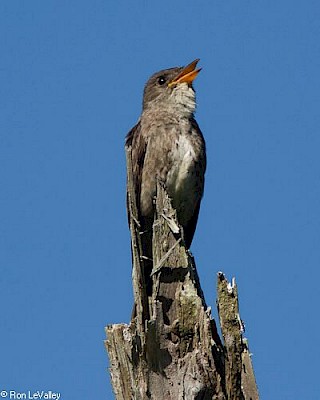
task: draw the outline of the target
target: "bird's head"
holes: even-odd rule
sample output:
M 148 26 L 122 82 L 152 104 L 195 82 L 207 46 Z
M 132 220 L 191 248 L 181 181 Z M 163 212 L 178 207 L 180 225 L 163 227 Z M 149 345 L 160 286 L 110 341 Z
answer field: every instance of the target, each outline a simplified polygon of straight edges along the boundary
M 176 67 L 160 71 L 151 76 L 144 88 L 143 105 L 143 110 L 153 107 L 164 110 L 176 112 L 188 115 L 193 113 L 195 110 L 195 92 L 193 88 L 192 83 L 200 71 L 202 69 L 195 69 L 199 60 L 198 58 L 191 63 L 184 67 Z

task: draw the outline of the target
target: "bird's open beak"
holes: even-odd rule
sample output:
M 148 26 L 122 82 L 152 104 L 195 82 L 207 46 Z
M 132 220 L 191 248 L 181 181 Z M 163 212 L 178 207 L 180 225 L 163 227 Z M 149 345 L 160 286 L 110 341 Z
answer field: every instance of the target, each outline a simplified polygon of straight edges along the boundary
M 168 86 L 171 87 L 180 83 L 186 83 L 191 84 L 201 70 L 201 68 L 197 69 L 196 70 L 196 66 L 200 59 L 196 59 L 185 67 L 183 69 L 171 82 L 169 82 Z

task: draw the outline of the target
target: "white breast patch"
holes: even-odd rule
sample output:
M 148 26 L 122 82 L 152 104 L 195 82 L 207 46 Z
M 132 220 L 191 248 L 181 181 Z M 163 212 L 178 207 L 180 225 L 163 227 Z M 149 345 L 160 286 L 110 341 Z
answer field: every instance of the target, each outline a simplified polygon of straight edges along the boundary
M 188 176 L 193 168 L 195 157 L 195 153 L 193 148 L 189 139 L 186 135 L 180 134 L 172 155 L 173 167 L 168 177 L 167 185 L 170 191 L 176 194 L 182 191 L 188 191 L 192 188 L 186 186 L 188 183 Z

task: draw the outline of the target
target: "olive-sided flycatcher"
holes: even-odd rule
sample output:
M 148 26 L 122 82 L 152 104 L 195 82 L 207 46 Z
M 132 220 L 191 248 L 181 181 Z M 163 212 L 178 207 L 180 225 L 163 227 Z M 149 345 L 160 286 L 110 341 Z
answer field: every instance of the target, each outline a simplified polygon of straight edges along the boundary
M 163 70 L 154 74 L 145 85 L 143 100 L 143 109 L 139 121 L 126 136 L 126 145 L 132 147 L 132 155 L 133 175 L 139 218 L 141 225 L 143 250 L 145 258 L 152 258 L 151 238 L 154 215 L 154 198 L 156 194 L 156 185 L 157 179 L 163 182 L 172 201 L 173 206 L 176 210 L 179 223 L 183 227 L 185 244 L 189 248 L 191 244 L 196 227 L 202 195 L 204 188 L 204 177 L 206 166 L 205 142 L 199 127 L 194 117 L 196 106 L 195 92 L 192 83 L 200 71 L 196 67 L 199 60 L 197 59 L 185 67 L 177 67 Z

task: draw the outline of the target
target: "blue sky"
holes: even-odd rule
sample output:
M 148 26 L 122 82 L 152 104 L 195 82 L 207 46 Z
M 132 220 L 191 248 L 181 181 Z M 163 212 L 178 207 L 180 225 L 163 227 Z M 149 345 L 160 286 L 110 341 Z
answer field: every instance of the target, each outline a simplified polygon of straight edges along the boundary
M 11 1 L 0 3 L 0 93 L 0 271 L 1 334 L 0 390 L 52 390 L 61 392 L 63 399 L 113 399 L 107 369 L 109 363 L 103 345 L 105 324 L 129 321 L 132 303 L 130 243 L 125 210 L 125 176 L 124 137 L 140 116 L 143 84 L 151 74 L 163 68 L 186 64 L 198 57 L 203 68 L 195 83 L 198 102 L 197 119 L 206 139 L 208 162 L 205 192 L 197 230 L 192 248 L 207 301 L 215 309 L 216 272 L 223 270 L 229 279 L 234 275 L 239 286 L 241 315 L 245 322 L 261 399 L 318 399 L 319 320 L 320 204 L 319 118 L 320 96 L 320 3 L 316 1 L 168 1 L 156 2 L 140 1 Z

